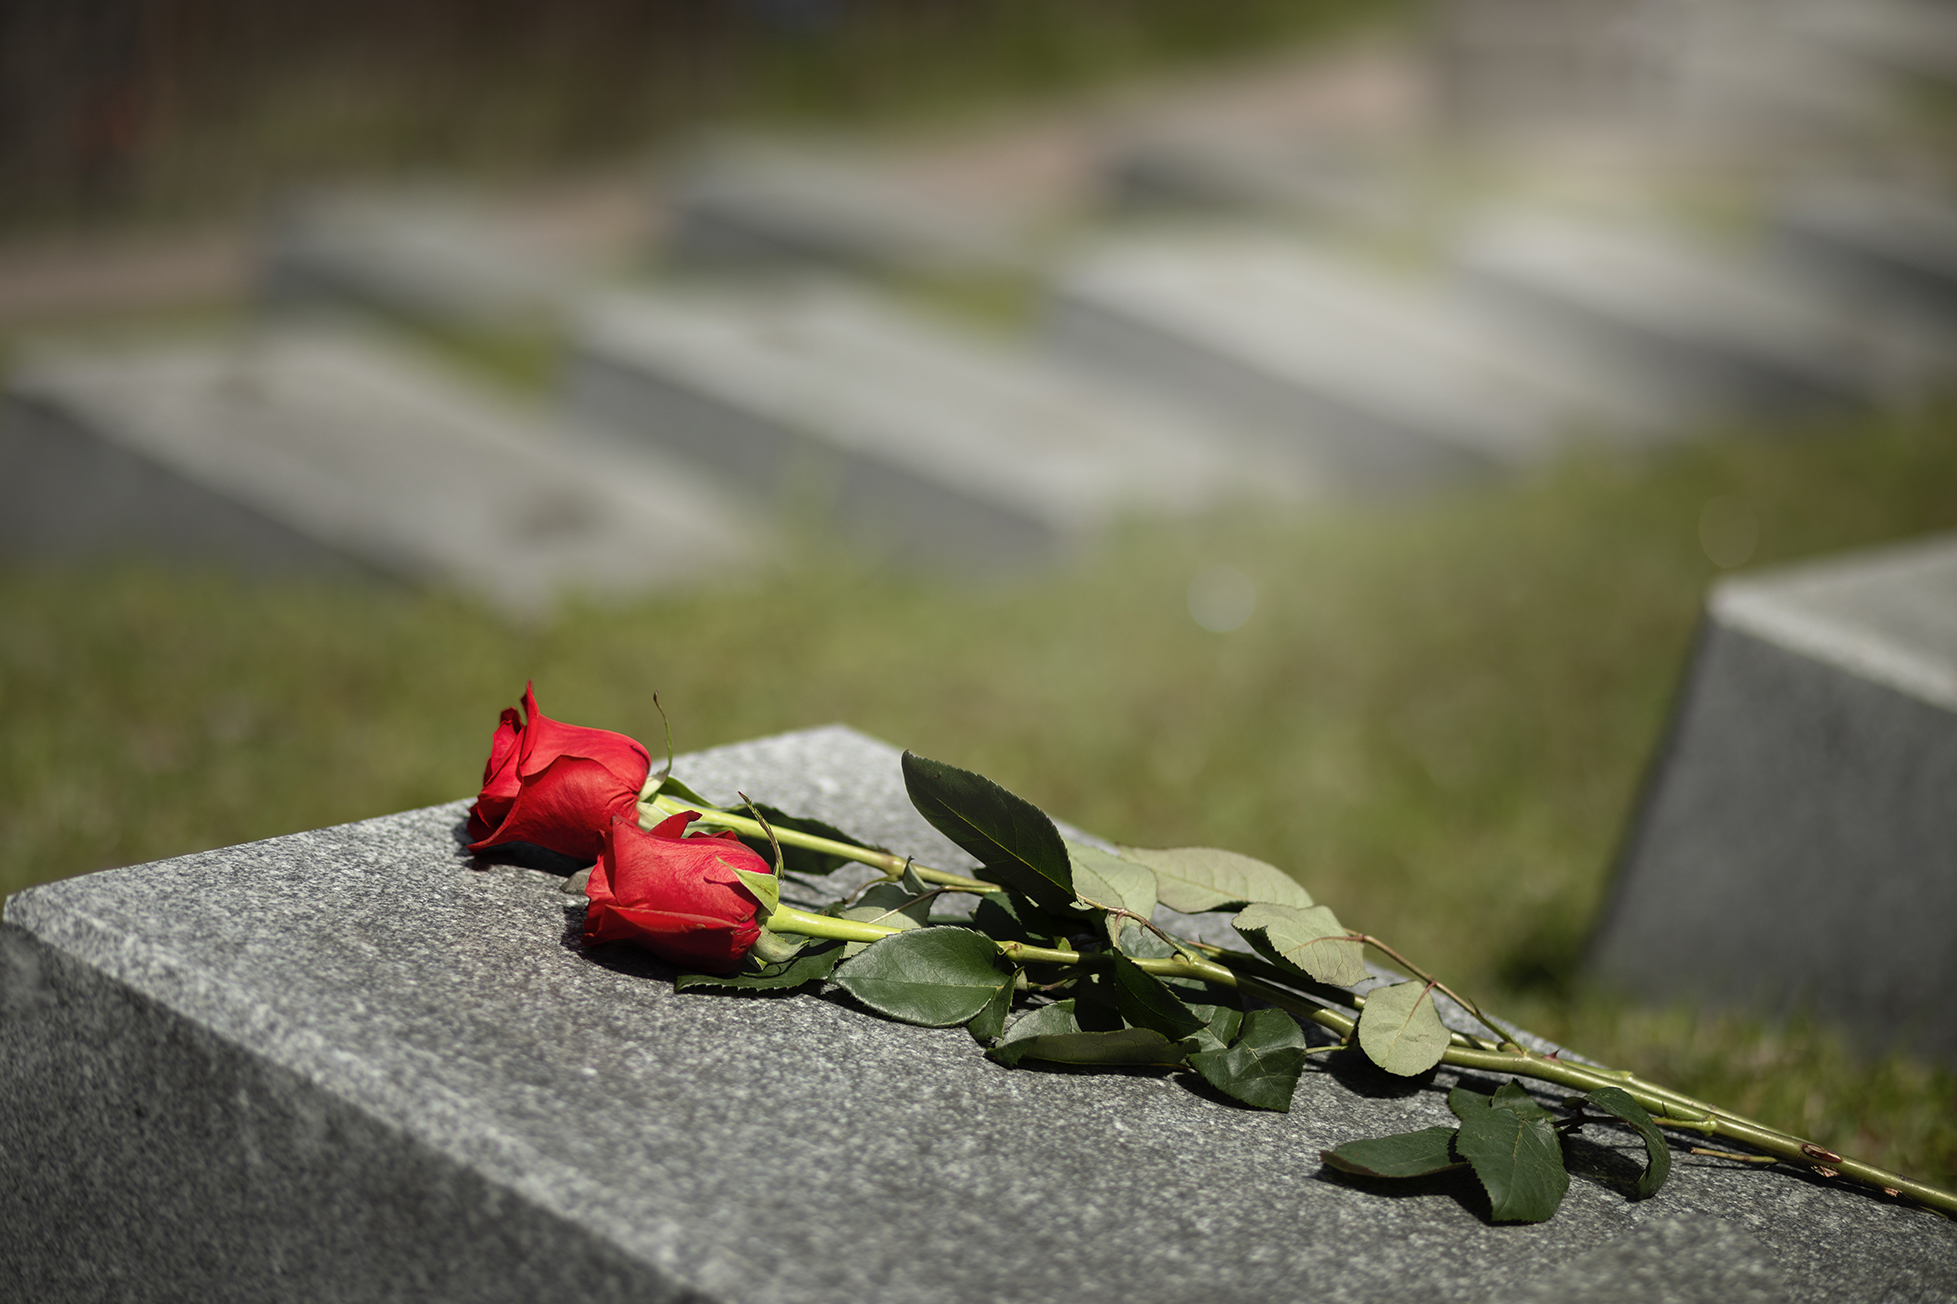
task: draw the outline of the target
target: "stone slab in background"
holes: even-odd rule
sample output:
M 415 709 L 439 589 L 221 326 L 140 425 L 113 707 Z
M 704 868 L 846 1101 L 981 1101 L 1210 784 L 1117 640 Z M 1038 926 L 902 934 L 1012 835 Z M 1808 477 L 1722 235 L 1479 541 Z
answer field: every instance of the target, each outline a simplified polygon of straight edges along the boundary
M 1178 515 L 1237 497 L 1283 491 L 1282 473 L 1259 475 L 1228 449 L 1107 389 L 992 341 L 962 333 L 835 284 L 823 282 L 616 296 L 594 303 L 581 320 L 569 380 L 569 405 L 586 420 L 634 434 L 731 473 L 755 490 L 865 543 L 920 560 L 992 568 L 1042 561 L 1070 549 L 1120 515 Z
M 1406 230 L 1420 218 L 1420 186 L 1397 164 L 1426 121 L 1431 77 L 1418 54 L 1402 44 L 1358 43 L 1288 59 L 1281 56 L 1140 98 L 1109 128 L 1100 168 L 1107 197 L 1117 205 L 1139 209 L 1250 210 L 1369 230 Z
M 1377 162 L 1338 142 L 1305 145 L 1166 135 L 1132 140 L 1113 150 L 1106 165 L 1107 187 L 1116 204 L 1139 210 L 1212 210 L 1274 213 L 1332 225 L 1377 230 L 1407 227 L 1419 212 L 1405 180 L 1392 176 Z
M 851 149 L 730 141 L 702 152 L 676 183 L 670 199 L 669 252 L 682 262 L 716 266 L 826 264 L 859 270 L 946 275 L 1002 274 L 1016 270 L 1016 259 L 1008 233 L 906 179 L 901 171 Z
M 1594 973 L 1652 998 L 1708 998 L 1784 1012 L 1811 1007 L 1870 1041 L 1901 1041 L 1920 1053 L 1957 1061 L 1957 1018 L 1947 994 L 1957 982 L 1957 799 L 1957 536 L 1727 580 L 1713 591 L 1667 743 L 1658 761 L 1588 960 Z
M 1048 340 L 1057 354 L 1180 399 L 1228 426 L 1254 432 L 1355 486 L 1395 485 L 1520 464 L 1546 457 L 1575 435 L 1651 426 L 1660 419 L 1625 378 L 1546 349 L 1418 276 L 1384 273 L 1350 257 L 1268 232 L 1237 230 L 1128 238 L 1089 251 L 1055 278 L 1048 313 Z
M 349 334 L 292 330 L 230 341 L 44 355 L 15 369 L 0 430 L 0 460 L 8 503 L 0 518 L 0 549 L 21 556 L 74 557 L 117 552 L 214 561 L 260 571 L 313 568 L 365 571 L 462 588 L 517 613 L 533 613 L 567 591 L 611 596 L 655 589 L 753 560 L 766 538 L 723 494 L 683 465 L 552 424 Z
M 1879 305 L 1837 297 L 1747 248 L 1728 249 L 1638 224 L 1528 213 L 1488 218 L 1463 239 L 1455 256 L 1467 281 L 1494 304 L 1581 339 L 1650 374 L 1690 405 L 1710 409 L 1771 411 L 1907 399 L 1933 379 L 1936 359 L 1910 323 L 1885 318 Z
M 544 330 L 584 278 L 536 240 L 525 240 L 517 224 L 481 203 L 447 195 L 321 194 L 291 201 L 275 214 L 265 236 L 259 276 L 259 297 L 276 310 L 370 311 L 435 328 L 498 333 Z
M 1949 330 L 1957 330 L 1957 201 L 1933 193 L 1876 186 L 1838 184 L 1792 192 L 1777 205 L 1773 218 L 1776 242 L 1783 256 L 1805 268 L 1856 289 L 1902 302 L 1941 319 Z M 1957 354 L 1957 346 L 1946 336 L 1950 354 Z
M 1232 1108 L 1172 1077 L 1007 1070 L 985 1061 L 964 1031 L 894 1025 L 833 998 L 675 994 L 666 969 L 628 949 L 581 950 L 578 903 L 538 870 L 472 862 L 459 839 L 464 803 L 39 886 L 9 899 L 0 933 L 0 1224 L 9 1234 L 0 1287 L 28 1299 L 447 1300 L 945 1301 L 1062 1298 L 1087 1304 L 1316 1297 L 1345 1301 L 1482 1300 L 1611 1254 L 1617 1270 L 1696 1300 L 1716 1283 L 1768 1284 L 1786 1300 L 1937 1299 L 1957 1291 L 1957 1226 L 1795 1174 L 1679 1154 L 1667 1190 L 1641 1205 L 1608 1188 L 1636 1141 L 1597 1132 L 1555 1222 L 1526 1228 L 1492 1226 L 1442 1186 L 1389 1198 L 1322 1175 L 1317 1151 L 1363 1135 L 1446 1123 L 1449 1075 L 1393 1087 L 1337 1059 L 1306 1072 L 1289 1115 Z M 907 807 L 894 748 L 832 727 L 682 757 L 677 771 L 715 796 L 741 790 L 953 867 L 963 864 Z M 1676 1222 L 1713 1233 L 1710 1252 L 1679 1253 Z

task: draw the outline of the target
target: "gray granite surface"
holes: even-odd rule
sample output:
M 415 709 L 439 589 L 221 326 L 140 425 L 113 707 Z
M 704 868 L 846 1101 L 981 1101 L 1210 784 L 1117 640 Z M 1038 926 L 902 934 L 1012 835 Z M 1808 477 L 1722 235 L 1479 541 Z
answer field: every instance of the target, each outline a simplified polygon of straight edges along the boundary
M 1775 1012 L 1814 1009 L 1873 1041 L 1905 1040 L 1918 1051 L 1957 1061 L 1957 1014 L 1947 996 L 1957 978 L 1951 921 L 1957 920 L 1957 607 L 1957 536 L 1947 536 L 1729 579 L 1713 591 L 1667 742 L 1656 763 L 1588 959 L 1593 973 L 1649 994 L 1752 1004 Z
M 1681 1300 L 1734 1272 L 1728 1256 L 1676 1246 L 1662 1227 L 1737 1230 L 1769 1258 L 1791 1300 L 1957 1300 L 1957 1226 L 1813 1179 L 1679 1153 L 1672 1184 L 1647 1203 L 1622 1198 L 1633 1140 L 1601 1131 L 1575 1149 L 1575 1180 L 1557 1220 L 1533 1227 L 1491 1226 L 1473 1189 L 1441 1181 L 1386 1195 L 1325 1175 L 1317 1151 L 1360 1136 L 1446 1123 L 1449 1075 L 1396 1083 L 1336 1058 L 1306 1073 L 1289 1115 L 1235 1109 L 1179 1077 L 1007 1070 L 984 1060 L 962 1029 L 926 1030 L 883 1021 L 835 997 L 675 994 L 668 970 L 630 950 L 580 948 L 580 906 L 544 871 L 472 860 L 462 845 L 460 802 L 33 888 L 6 903 L 0 1000 L 0 1296 L 8 1299 L 930 1301 L 1479 1300 L 1598 1261 L 1675 1283 Z M 962 862 L 907 807 L 893 748 L 833 727 L 682 757 L 678 773 L 718 796 L 735 787 L 954 868 Z

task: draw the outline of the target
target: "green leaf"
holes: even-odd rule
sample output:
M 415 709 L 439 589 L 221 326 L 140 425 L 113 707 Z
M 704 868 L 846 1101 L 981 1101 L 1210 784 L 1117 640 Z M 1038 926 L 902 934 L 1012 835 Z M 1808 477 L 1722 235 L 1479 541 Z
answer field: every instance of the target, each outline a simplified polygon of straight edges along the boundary
M 1017 979 L 1004 983 L 983 1008 L 965 1025 L 973 1037 L 982 1045 L 999 1037 L 1003 1032 L 1014 994 Z
M 811 939 L 805 936 L 776 932 L 763 928 L 748 954 L 761 964 L 773 963 L 788 960 L 805 948 Z
M 893 934 L 846 961 L 835 973 L 834 981 L 861 1003 L 893 1019 L 926 1026 L 950 1026 L 967 1022 L 981 1011 L 1014 976 L 993 942 L 977 932 L 957 927 L 934 927 Z
M 1123 846 L 1119 852 L 1126 859 L 1150 868 L 1156 874 L 1158 899 L 1170 908 L 1188 914 L 1228 908 L 1235 909 L 1256 902 L 1271 902 L 1305 909 L 1315 904 L 1307 891 L 1286 873 L 1272 865 L 1238 853 L 1215 848 L 1193 847 L 1165 849 L 1142 849 Z
M 1364 981 L 1369 976 L 1363 961 L 1363 944 L 1349 939 L 1350 931 L 1341 925 L 1329 908 L 1320 906 L 1300 907 L 1256 902 L 1235 916 L 1233 926 L 1256 950 L 1283 967 L 1298 971 L 1320 982 L 1347 987 Z
M 1176 954 L 1174 947 L 1152 930 L 1141 927 L 1134 919 L 1118 918 L 1116 927 L 1111 929 L 1116 948 L 1119 952 L 1133 959 L 1166 959 Z
M 1003 1045 L 1037 1036 L 1054 1035 L 1081 1031 L 1076 1015 L 1076 1000 L 1069 998 L 1031 1009 L 1013 1022 L 1004 1039 Z
M 1179 1043 L 1172 1042 L 1150 1029 L 1128 1028 L 1108 1031 L 1086 1031 L 1038 1036 L 1002 1043 L 991 1052 L 996 1060 L 1009 1066 L 1024 1060 L 1076 1065 L 1143 1067 L 1174 1067 L 1183 1064 L 1186 1055 Z
M 743 884 L 762 904 L 764 917 L 779 907 L 779 880 L 771 873 L 764 873 L 736 868 L 734 872 Z
M 1021 894 L 998 891 L 982 894 L 973 916 L 973 924 L 978 930 L 1000 940 L 1018 940 L 1051 947 L 1055 940 L 1074 930 L 1079 925 L 1051 918 Z
M 1506 1108 L 1521 1113 L 1524 1117 L 1555 1121 L 1556 1116 L 1539 1104 L 1519 1082 L 1511 1080 L 1500 1087 L 1490 1100 L 1490 1108 Z
M 1014 1022 L 1001 1042 L 986 1053 L 996 1061 L 1010 1068 L 1025 1059 L 1065 1064 L 1120 1066 L 1174 1066 L 1184 1061 L 1183 1048 L 1150 1029 L 1131 1028 L 1103 1031 L 1081 1031 L 1076 1021 L 1074 1000 L 1064 1000 L 1035 1010 Z
M 1591 1091 L 1585 1098 L 1586 1102 L 1598 1109 L 1625 1122 L 1637 1132 L 1645 1144 L 1649 1161 L 1636 1186 L 1636 1197 L 1642 1200 L 1658 1192 L 1668 1178 L 1671 1166 L 1671 1156 L 1668 1143 L 1644 1107 L 1624 1089 L 1617 1087 L 1604 1087 Z
M 749 965 L 741 971 L 726 975 L 688 974 L 675 979 L 675 991 L 684 991 L 698 987 L 745 989 L 780 989 L 796 987 L 828 976 L 842 957 L 843 949 L 840 943 L 826 940 L 812 943 L 796 955 L 781 961 L 760 964 L 751 954 Z
M 1435 1009 L 1430 986 L 1416 980 L 1369 991 L 1357 1026 L 1359 1044 L 1371 1060 L 1386 1071 L 1404 1076 L 1416 1076 L 1438 1065 L 1449 1043 L 1449 1033 Z
M 662 780 L 654 795 L 670 795 L 704 810 L 720 809 L 717 804 L 708 800 L 677 777 L 670 774 Z
M 1152 1029 L 1173 1042 L 1192 1036 L 1207 1025 L 1166 986 L 1125 956 L 1117 954 L 1114 958 L 1111 977 L 1118 1010 L 1125 1021 L 1134 1026 Z
M 1238 1036 L 1245 1015 L 1241 1009 L 1226 1005 L 1191 1004 L 1189 1008 L 1205 1025 L 1192 1036 L 1200 1051 L 1224 1050 Z
M 1541 1222 L 1554 1214 L 1569 1185 L 1559 1138 L 1547 1114 L 1539 1118 L 1508 1104 L 1498 1107 L 1487 1097 L 1457 1089 L 1450 1094 L 1449 1104 L 1463 1121 L 1454 1142 L 1456 1151 L 1471 1164 L 1490 1199 L 1493 1219 L 1506 1222 Z
M 1241 1036 L 1225 1050 L 1202 1051 L 1189 1056 L 1190 1065 L 1211 1085 L 1247 1105 L 1279 1112 L 1288 1112 L 1297 1082 L 1309 1055 L 1304 1032 L 1290 1015 L 1278 1009 L 1255 1010 L 1243 1018 Z
M 1083 902 L 1097 907 L 1124 909 L 1144 920 L 1151 919 L 1156 903 L 1156 879 L 1152 870 L 1096 848 L 1069 842 L 1067 846 L 1076 891 Z M 1118 940 L 1122 919 L 1118 916 L 1109 916 L 1109 941 Z
M 1065 910 L 1076 898 L 1066 845 L 1050 819 L 1035 806 L 982 776 L 905 751 L 901 761 L 908 794 L 921 815 L 939 831 L 981 862 L 988 876 L 1020 892 L 1048 909 Z
M 907 871 L 908 882 L 881 883 L 867 889 L 855 904 L 839 912 L 839 917 L 861 922 L 871 922 L 905 931 L 926 926 L 931 902 L 928 898 L 920 899 L 928 889 Z M 847 944 L 845 958 L 852 957 L 873 943 L 852 942 Z
M 1466 1161 L 1456 1157 L 1451 1148 L 1457 1128 L 1437 1126 L 1419 1131 L 1350 1142 L 1333 1150 L 1320 1151 L 1321 1160 L 1329 1166 L 1350 1173 L 1377 1178 L 1412 1178 L 1468 1166 Z

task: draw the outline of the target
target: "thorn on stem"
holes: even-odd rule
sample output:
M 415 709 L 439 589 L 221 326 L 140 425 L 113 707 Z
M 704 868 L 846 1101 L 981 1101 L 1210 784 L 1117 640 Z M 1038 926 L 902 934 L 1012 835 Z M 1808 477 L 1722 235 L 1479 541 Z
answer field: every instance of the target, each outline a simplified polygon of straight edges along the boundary
M 1804 1142 L 1801 1147 L 1802 1153 L 1811 1159 L 1837 1165 L 1843 1162 L 1842 1157 L 1838 1154 L 1813 1144 Z

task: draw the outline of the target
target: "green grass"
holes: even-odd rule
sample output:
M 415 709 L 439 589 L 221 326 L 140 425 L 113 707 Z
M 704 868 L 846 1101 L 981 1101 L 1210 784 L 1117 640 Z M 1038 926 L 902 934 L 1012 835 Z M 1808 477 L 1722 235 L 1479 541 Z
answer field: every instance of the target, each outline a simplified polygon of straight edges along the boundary
M 1535 478 L 1354 512 L 1135 531 L 1067 571 L 1019 583 L 947 587 L 830 559 L 712 593 L 569 612 L 547 625 L 516 628 L 456 599 L 383 588 L 277 585 L 138 567 L 0 572 L 0 888 L 449 799 L 472 791 L 496 713 L 534 676 L 547 712 L 657 740 L 653 689 L 668 706 L 682 750 L 836 720 L 988 774 L 1072 822 L 1140 844 L 1220 843 L 1286 865 L 1339 912 L 1548 1034 L 1906 1171 L 1948 1183 L 1957 1170 L 1957 1075 L 1901 1058 L 1864 1062 L 1825 1029 L 1643 1010 L 1568 986 L 1571 968 L 1681 669 L 1705 586 L 1718 574 L 1699 542 L 1700 511 L 1713 496 L 1743 497 L 1759 520 L 1758 564 L 1957 526 L 1957 413 L 1785 435 L 1739 437 L 1647 460 L 1580 458 Z M 1245 569 L 1261 591 L 1255 616 L 1228 636 L 1198 629 L 1184 605 L 1190 576 L 1219 561 Z

